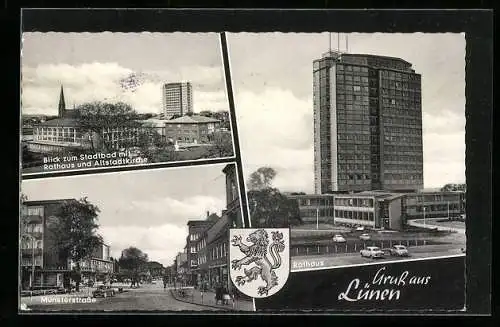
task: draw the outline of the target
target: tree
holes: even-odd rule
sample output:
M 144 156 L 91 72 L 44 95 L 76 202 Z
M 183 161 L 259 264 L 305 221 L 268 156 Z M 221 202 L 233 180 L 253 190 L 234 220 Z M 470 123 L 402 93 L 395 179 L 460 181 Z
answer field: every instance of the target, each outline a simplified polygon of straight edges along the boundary
M 251 174 L 248 182 L 249 186 L 248 199 L 250 210 L 251 221 L 253 227 L 286 227 L 293 225 L 301 224 L 300 212 L 297 201 L 290 199 L 281 193 L 278 189 L 271 186 L 273 180 L 277 174 L 273 168 L 269 167 L 261 167 Z
M 121 256 L 119 260 L 119 264 L 121 268 L 128 270 L 129 274 L 131 274 L 132 279 L 137 279 L 139 274 L 146 266 L 145 266 L 148 261 L 148 255 L 136 247 L 130 246 L 132 247 L 127 248 L 122 251 Z
M 100 145 L 95 144 L 101 142 L 105 151 L 108 149 L 109 145 L 105 139 L 99 137 L 104 129 L 124 128 L 129 127 L 137 127 L 141 126 L 137 120 L 139 116 L 135 110 L 129 105 L 123 102 L 113 103 L 96 101 L 94 102 L 85 103 L 77 107 L 79 114 L 78 121 L 82 128 L 90 132 L 91 146 L 92 150 L 99 150 Z
M 209 153 L 210 157 L 228 157 L 233 155 L 233 145 L 231 133 L 219 131 L 213 134 L 212 145 L 209 149 Z
M 288 198 L 275 188 L 265 188 L 258 190 L 252 190 L 248 192 L 248 200 L 250 207 L 250 212 L 252 227 L 281 228 L 285 228 L 291 225 L 297 225 L 302 223 L 297 201 Z
M 214 113 L 208 110 L 202 110 L 204 111 L 200 111 L 199 114 L 201 116 L 210 117 L 214 117 Z
M 260 190 L 270 188 L 272 184 L 272 182 L 275 177 L 277 173 L 273 168 L 269 167 L 261 167 L 251 174 L 248 182 L 248 186 L 250 190 Z
M 466 184 L 450 184 L 452 183 L 444 185 L 441 189 L 441 191 L 445 192 L 458 191 L 465 192 L 466 190 Z
M 60 256 L 66 263 L 68 259 L 76 263 L 76 267 L 73 272 L 73 278 L 76 283 L 76 289 L 78 292 L 81 279 L 81 269 L 80 265 L 81 261 L 90 257 L 94 251 L 102 242 L 102 237 L 96 233 L 99 226 L 97 223 L 98 218 L 99 208 L 88 201 L 87 198 L 83 198 L 78 201 L 74 200 L 65 201 L 61 206 L 56 216 L 58 221 L 54 224 L 53 232 L 54 246 L 59 249 Z
M 183 116 L 179 114 L 175 114 L 171 116 L 170 119 L 171 120 L 182 117 Z

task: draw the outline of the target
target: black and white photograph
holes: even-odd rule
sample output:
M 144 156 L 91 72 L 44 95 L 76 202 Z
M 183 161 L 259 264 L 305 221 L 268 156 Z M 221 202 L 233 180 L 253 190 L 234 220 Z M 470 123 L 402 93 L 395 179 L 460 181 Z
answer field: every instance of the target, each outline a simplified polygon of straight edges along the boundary
M 465 34 L 299 33 L 228 33 L 228 44 L 242 159 L 252 228 L 290 228 L 291 271 L 296 272 L 446 257 L 466 257 L 465 214 Z M 292 50 L 293 55 L 285 55 L 284 49 Z
M 112 167 L 143 166 L 158 163 L 190 161 L 234 157 L 233 137 L 218 33 L 114 33 L 110 32 L 92 33 L 24 32 L 22 36 L 21 64 L 22 174 L 35 174 Z
M 19 309 L 23 313 L 66 312 L 130 312 L 155 311 L 159 312 L 182 311 L 253 311 L 253 299 L 235 289 L 228 273 L 229 228 L 244 228 L 242 217 L 236 165 L 232 163 L 172 168 L 26 180 L 21 185 L 21 199 L 19 271 Z

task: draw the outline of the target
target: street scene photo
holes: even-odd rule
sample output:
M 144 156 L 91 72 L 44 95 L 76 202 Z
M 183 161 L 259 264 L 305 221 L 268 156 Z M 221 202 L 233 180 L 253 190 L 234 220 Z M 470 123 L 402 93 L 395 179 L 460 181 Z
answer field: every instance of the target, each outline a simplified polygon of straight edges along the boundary
M 23 174 L 32 174 L 93 168 L 145 165 L 157 163 L 187 161 L 234 157 L 232 129 L 224 78 L 219 37 L 218 33 L 45 33 L 31 32 L 22 34 L 21 79 L 21 137 Z
M 290 228 L 291 272 L 431 258 L 466 255 L 465 215 L 466 195 L 465 168 L 465 34 L 460 34 L 304 33 L 230 33 L 227 38 L 231 55 L 231 71 L 247 195 L 252 228 Z M 283 49 L 293 49 L 293 55 L 283 56 Z
M 21 185 L 21 198 L 19 246 L 19 312 L 126 311 L 130 312 L 151 311 L 253 311 L 253 299 L 237 291 L 228 275 L 229 251 L 229 228 L 243 228 L 236 165 L 232 163 L 187 167 L 63 177 L 24 180 Z

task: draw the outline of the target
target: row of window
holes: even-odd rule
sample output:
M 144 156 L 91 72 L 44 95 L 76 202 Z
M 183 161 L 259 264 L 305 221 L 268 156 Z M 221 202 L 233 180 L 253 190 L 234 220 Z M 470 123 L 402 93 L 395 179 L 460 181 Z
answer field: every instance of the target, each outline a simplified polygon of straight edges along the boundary
M 43 225 L 41 224 L 29 224 L 24 227 L 24 232 L 27 233 L 42 233 L 43 231 Z
M 24 215 L 31 216 L 38 216 L 43 217 L 44 213 L 44 207 L 42 206 L 35 206 L 37 207 L 31 206 L 23 206 L 22 210 L 22 214 Z
M 352 72 L 361 72 L 368 73 L 368 67 L 357 66 L 351 65 L 342 64 L 338 64 L 337 66 L 337 70 L 339 71 Z
M 358 220 L 370 221 L 374 221 L 374 214 L 371 212 L 348 211 L 344 210 L 335 210 L 335 218 L 340 218 Z
M 421 139 L 420 136 L 422 135 L 422 131 L 419 127 L 417 128 L 402 127 L 388 126 L 384 126 L 384 134 L 389 135 L 397 134 L 401 135 L 414 136 L 417 136 L 412 139 L 418 144 L 421 142 L 417 142 Z
M 214 259 L 223 258 L 227 256 L 227 250 L 226 243 L 222 243 L 213 247 L 211 253 L 211 257 L 212 261 Z
M 364 152 L 369 152 L 370 150 L 370 145 L 368 144 L 354 144 L 350 143 L 344 144 L 339 143 L 337 146 L 337 150 L 340 152 L 345 152 L 354 151 L 359 152 L 357 151 Z
M 357 173 L 344 174 L 340 173 L 338 177 L 342 180 L 368 180 L 370 179 L 370 175 L 369 174 Z
M 336 198 L 335 201 L 335 206 L 340 206 L 361 207 L 367 207 L 372 208 L 374 205 L 374 200 L 370 198 Z
M 370 160 L 370 156 L 369 154 L 365 154 L 355 153 L 357 154 L 351 153 L 344 153 L 340 154 L 339 152 L 338 157 L 338 159 L 341 160 L 354 160 L 359 161 L 363 160 L 368 161 Z
M 395 170 L 412 170 L 421 169 L 421 163 L 415 162 L 407 162 L 400 164 L 384 163 L 384 170 L 390 171 Z
M 328 197 L 330 198 L 299 198 L 298 202 L 299 204 L 299 206 L 325 206 L 332 205 L 333 201 L 333 197 Z
M 384 163 L 397 162 L 409 162 L 407 163 L 417 162 L 422 159 L 422 155 L 421 151 L 416 153 L 405 155 L 400 155 L 393 153 L 388 154 L 384 154 Z
M 384 135 L 384 140 L 385 144 L 403 145 L 414 144 L 420 144 L 421 142 L 421 138 L 417 137 L 409 136 L 402 136 L 405 134 L 394 133 L 389 134 L 391 135 Z
M 417 119 L 406 117 L 394 117 L 386 116 L 383 118 L 384 124 L 393 125 L 400 125 L 405 127 L 410 126 L 419 126 L 422 124 L 421 119 Z
M 357 163 L 353 164 L 339 164 L 338 166 L 339 170 L 346 171 L 357 170 L 355 171 L 369 172 L 371 168 L 371 165 L 369 164 L 364 164 Z
M 448 203 L 446 204 L 427 205 L 425 206 L 417 206 L 415 207 L 415 211 L 420 213 L 424 212 L 424 208 L 426 212 L 430 212 L 439 211 L 443 212 L 444 211 L 458 211 L 462 209 L 462 207 L 460 203 Z
M 385 117 L 403 117 L 410 118 L 416 120 L 416 124 L 421 125 L 422 119 L 421 112 L 417 110 L 411 110 L 398 108 L 386 107 L 387 108 L 383 108 L 382 116 L 384 120 Z
M 20 246 L 21 246 L 21 249 L 42 249 L 43 247 L 43 241 L 41 240 L 34 240 L 27 238 L 22 238 Z
M 388 181 L 391 180 L 395 180 L 399 181 L 404 180 L 421 180 L 423 175 L 419 174 L 399 173 L 384 173 L 384 180 Z
M 420 75 L 416 74 L 403 73 L 399 72 L 389 71 L 383 70 L 379 73 L 381 73 L 382 78 L 387 78 L 392 80 L 396 79 L 399 80 L 418 81 L 420 80 Z
M 406 197 L 406 203 L 409 205 L 413 204 L 417 204 L 425 202 L 439 202 L 448 201 L 450 202 L 455 201 L 459 201 L 460 199 L 460 195 L 458 194 L 428 194 L 424 195 L 410 195 Z
M 351 133 L 345 132 L 347 133 L 338 134 L 337 136 L 337 140 L 342 141 L 344 140 L 349 141 L 355 141 L 356 143 L 363 144 L 369 143 L 371 140 L 371 136 L 369 135 Z
M 307 217 L 333 217 L 334 212 L 334 208 L 317 208 L 313 209 L 300 209 L 300 217 L 304 218 Z
M 381 82 L 381 86 L 385 88 L 391 88 L 401 90 L 406 90 L 411 91 L 411 92 L 420 90 L 420 84 L 417 80 L 412 82 L 408 80 L 402 79 L 404 80 L 394 80 L 383 78 L 382 78 Z
M 396 146 L 392 145 L 388 145 L 384 146 L 384 151 L 389 152 L 397 152 L 406 153 L 410 154 L 416 152 L 422 151 L 422 147 L 418 145 L 400 145 Z
M 345 122 L 338 122 L 337 127 L 338 133 L 354 132 L 365 135 L 369 135 L 373 132 L 376 132 L 376 127 L 373 127 L 374 129 L 373 131 L 371 126 L 369 129 L 366 123 L 364 124 L 355 124 L 355 122 L 343 123 Z

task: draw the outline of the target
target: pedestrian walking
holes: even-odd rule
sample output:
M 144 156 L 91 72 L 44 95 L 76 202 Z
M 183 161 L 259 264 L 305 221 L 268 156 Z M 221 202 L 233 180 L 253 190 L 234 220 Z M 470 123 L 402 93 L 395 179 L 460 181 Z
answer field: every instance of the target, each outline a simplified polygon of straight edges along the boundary
M 219 285 L 217 285 L 215 294 L 216 304 L 219 304 L 219 301 L 222 305 L 223 300 L 222 287 Z
M 163 284 L 165 290 L 167 287 L 167 277 L 165 276 L 163 276 Z
M 223 290 L 223 303 L 224 305 L 228 305 L 230 301 L 231 298 L 228 291 L 226 287 L 224 287 Z

